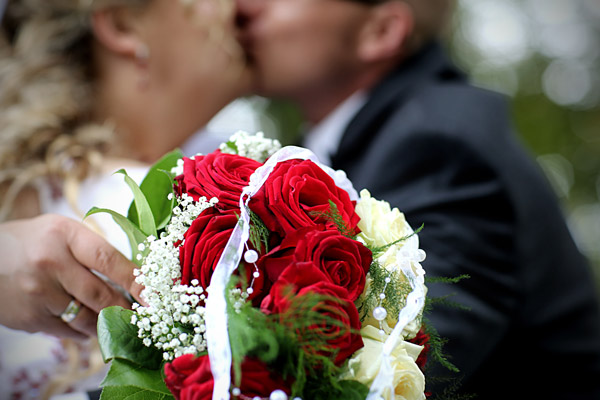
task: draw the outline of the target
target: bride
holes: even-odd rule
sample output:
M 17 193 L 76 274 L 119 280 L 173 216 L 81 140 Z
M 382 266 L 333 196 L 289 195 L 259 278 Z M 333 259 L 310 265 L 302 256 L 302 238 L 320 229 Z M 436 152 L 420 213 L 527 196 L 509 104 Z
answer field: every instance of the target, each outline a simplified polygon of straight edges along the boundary
M 48 398 L 59 393 L 96 389 L 105 370 L 94 342 L 80 340 L 94 335 L 97 313 L 101 306 L 93 307 L 91 297 L 103 298 L 105 304 L 128 304 L 114 290 L 75 262 L 86 258 L 96 263 L 95 255 L 109 255 L 114 264 L 123 264 L 122 276 L 132 268 L 122 256 L 112 256 L 107 246 L 104 253 L 83 251 L 106 244 L 78 222 L 51 214 L 59 214 L 77 220 L 93 205 L 121 211 L 128 191 L 121 178 L 111 174 L 122 167 L 139 182 L 150 164 L 166 152 L 180 145 L 227 103 L 250 90 L 250 75 L 234 36 L 232 5 L 228 0 L 9 0 L 3 17 L 0 44 L 0 218 L 5 221 L 0 228 L 0 253 L 5 261 L 0 269 L 0 299 L 3 305 L 0 330 L 0 398 Z M 113 232 L 112 220 L 90 218 L 89 227 L 128 255 L 126 239 Z M 54 255 L 64 248 L 70 262 L 58 262 Z M 30 333 L 42 330 L 55 334 Z

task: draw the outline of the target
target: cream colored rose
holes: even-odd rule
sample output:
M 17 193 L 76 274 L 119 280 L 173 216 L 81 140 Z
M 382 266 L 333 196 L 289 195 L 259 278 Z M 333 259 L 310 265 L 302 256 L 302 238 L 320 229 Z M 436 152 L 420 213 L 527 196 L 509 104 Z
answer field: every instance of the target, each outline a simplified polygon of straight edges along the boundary
M 359 240 L 363 241 L 368 247 L 381 247 L 392 243 L 414 232 L 403 215 L 397 208 L 391 209 L 389 203 L 373 198 L 367 190 L 362 190 L 360 194 L 361 198 L 355 209 L 361 220 L 358 225 L 362 232 L 359 236 Z M 424 281 L 425 272 L 419 262 L 424 259 L 424 252 L 419 249 L 418 236 L 414 235 L 407 239 L 390 246 L 382 253 L 378 255 L 376 260 L 381 267 L 391 272 L 401 272 L 399 276 L 407 283 L 405 275 L 401 271 L 410 268 L 417 278 L 416 284 L 421 285 L 425 293 L 427 292 Z M 369 313 L 363 322 L 363 327 L 369 325 L 383 329 L 388 335 L 397 323 L 398 315 L 388 314 L 386 319 L 381 324 Z M 402 333 L 404 338 L 413 338 L 421 327 L 421 320 L 420 316 L 406 325 Z M 363 299 L 368 296 L 371 286 L 371 280 L 368 274 Z
M 388 391 L 383 394 L 384 400 L 420 400 L 425 399 L 424 393 L 425 387 L 425 377 L 415 362 L 423 347 L 404 341 L 400 341 L 391 353 L 390 361 L 393 371 L 393 380 L 392 385 L 394 389 L 393 395 Z M 370 387 L 379 372 L 381 361 L 383 344 L 389 335 L 382 335 L 374 326 L 367 326 L 360 331 L 363 338 L 364 347 L 359 350 L 349 359 L 346 370 L 340 378 L 344 379 L 356 380 Z
M 389 203 L 372 198 L 368 190 L 364 189 L 360 192 L 360 200 L 357 204 L 355 210 L 361 219 L 358 225 L 362 232 L 359 236 L 363 239 L 366 244 L 372 247 L 381 247 L 396 241 L 412 232 L 412 230 L 406 221 L 404 216 L 397 208 L 391 209 Z

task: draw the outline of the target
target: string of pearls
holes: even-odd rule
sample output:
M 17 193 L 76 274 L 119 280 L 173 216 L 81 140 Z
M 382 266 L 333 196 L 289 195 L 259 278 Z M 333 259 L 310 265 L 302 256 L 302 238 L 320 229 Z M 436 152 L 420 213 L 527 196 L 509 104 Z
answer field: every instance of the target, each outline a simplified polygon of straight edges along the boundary
M 254 292 L 253 286 L 256 279 L 260 277 L 260 272 L 256 264 L 259 257 L 258 253 L 254 250 L 248 249 L 248 245 L 246 244 L 246 250 L 244 254 L 244 260 L 249 264 L 253 264 L 255 269 L 253 273 L 252 279 L 249 286 L 246 290 L 247 294 L 250 295 Z
M 385 292 L 389 283 L 391 282 L 391 278 L 389 276 L 385 278 L 385 283 L 381 293 L 378 295 L 379 299 L 377 307 L 374 308 L 372 312 L 374 317 L 379 323 L 379 332 L 383 338 L 385 336 L 385 332 L 383 328 L 383 321 L 387 318 L 388 312 L 383 306 L 383 302 L 386 297 Z

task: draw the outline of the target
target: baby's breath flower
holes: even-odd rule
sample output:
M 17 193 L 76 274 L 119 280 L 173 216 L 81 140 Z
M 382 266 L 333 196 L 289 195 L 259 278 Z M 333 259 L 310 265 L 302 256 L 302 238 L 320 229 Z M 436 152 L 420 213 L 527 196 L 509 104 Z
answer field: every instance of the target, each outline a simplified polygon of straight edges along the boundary
M 251 135 L 243 131 L 238 131 L 230 137 L 229 141 L 220 145 L 221 152 L 231 154 L 235 154 L 255 160 L 262 163 L 281 148 L 281 145 L 279 141 L 265 138 L 263 132 L 259 132 L 254 135 Z
M 184 162 L 181 158 L 177 160 L 177 165 L 171 169 L 171 173 L 172 173 L 176 176 L 183 174 L 184 166 Z
M 146 346 L 154 346 L 163 351 L 164 360 L 170 360 L 182 354 L 197 353 L 206 350 L 204 318 L 204 307 L 200 295 L 204 290 L 198 286 L 198 281 L 194 280 L 191 286 L 181 284 L 181 269 L 179 263 L 179 249 L 174 243 L 181 243 L 192 222 L 205 210 L 213 206 L 219 201 L 215 198 L 208 200 L 203 197 L 196 201 L 186 194 L 177 198 L 177 205 L 173 210 L 173 216 L 160 239 L 150 235 L 138 249 L 148 249 L 148 253 L 144 259 L 140 268 L 134 271 L 135 281 L 144 286 L 142 296 L 149 305 L 145 306 L 134 304 L 135 313 L 130 322 L 138 328 L 138 335 Z

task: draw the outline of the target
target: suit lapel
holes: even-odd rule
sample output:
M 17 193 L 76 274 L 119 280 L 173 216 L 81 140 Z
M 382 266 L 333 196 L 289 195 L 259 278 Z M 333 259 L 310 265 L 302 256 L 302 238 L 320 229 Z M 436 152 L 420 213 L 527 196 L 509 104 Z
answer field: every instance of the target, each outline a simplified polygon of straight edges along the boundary
M 333 167 L 337 169 L 346 169 L 346 165 L 351 162 L 374 137 L 392 112 L 397 109 L 414 87 L 421 86 L 428 81 L 439 79 L 453 79 L 463 76 L 447 60 L 439 44 L 432 43 L 410 59 L 403 63 L 389 75 L 371 91 L 368 101 L 352 120 L 346 129 L 339 147 L 336 153 L 332 158 Z

